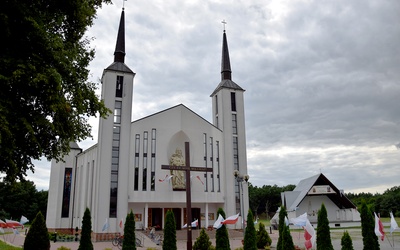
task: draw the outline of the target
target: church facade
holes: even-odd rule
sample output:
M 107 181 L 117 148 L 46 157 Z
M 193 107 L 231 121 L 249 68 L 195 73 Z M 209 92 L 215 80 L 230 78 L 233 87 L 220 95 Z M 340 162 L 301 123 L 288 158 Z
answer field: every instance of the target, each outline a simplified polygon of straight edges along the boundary
M 127 214 L 132 210 L 135 215 L 136 229 L 155 227 L 162 229 L 166 212 L 170 209 L 174 212 L 177 229 L 197 219 L 200 227 L 212 226 L 217 217 L 217 208 L 223 208 L 227 216 L 241 213 L 246 217 L 249 205 L 247 185 L 237 181 L 233 173 L 236 169 L 243 175 L 247 175 L 247 166 L 244 103 L 244 90 L 232 80 L 229 53 L 226 32 L 223 32 L 221 72 L 221 80 L 214 90 L 210 90 L 211 94 L 213 120 L 209 122 L 184 105 L 180 104 L 135 121 L 131 119 L 133 95 L 133 85 L 135 74 L 124 62 L 125 56 L 125 14 L 122 10 L 114 56 L 114 62 L 104 70 L 102 78 L 102 98 L 105 104 L 114 113 L 106 118 L 100 118 L 99 125 L 98 143 L 85 150 L 80 149 L 77 143 L 71 143 L 71 151 L 62 162 L 52 161 L 46 222 L 49 231 L 63 231 L 82 227 L 82 217 L 86 208 L 90 208 L 92 220 L 92 229 L 96 240 L 100 240 L 107 236 L 121 231 L 120 222 L 124 223 Z M 186 172 L 173 169 L 163 169 L 161 165 L 184 166 L 187 155 L 190 160 L 190 166 L 207 168 L 207 171 L 190 171 L 191 203 L 191 218 L 187 218 L 186 203 Z M 234 228 L 242 228 L 241 219 L 239 219 Z M 185 152 L 185 143 L 189 143 L 191 151 Z

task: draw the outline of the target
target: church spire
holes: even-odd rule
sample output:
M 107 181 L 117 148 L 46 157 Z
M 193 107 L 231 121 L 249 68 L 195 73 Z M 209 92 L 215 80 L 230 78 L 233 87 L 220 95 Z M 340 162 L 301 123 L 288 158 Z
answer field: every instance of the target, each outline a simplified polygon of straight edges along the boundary
M 116 46 L 114 54 L 114 62 L 120 62 L 124 63 L 125 55 L 125 33 L 124 8 L 122 10 L 119 27 L 117 38 Z
M 231 77 L 231 72 L 232 74 L 230 63 L 229 53 L 227 39 L 225 30 L 224 28 L 223 35 L 222 53 L 221 68 L 221 80 L 232 80 Z

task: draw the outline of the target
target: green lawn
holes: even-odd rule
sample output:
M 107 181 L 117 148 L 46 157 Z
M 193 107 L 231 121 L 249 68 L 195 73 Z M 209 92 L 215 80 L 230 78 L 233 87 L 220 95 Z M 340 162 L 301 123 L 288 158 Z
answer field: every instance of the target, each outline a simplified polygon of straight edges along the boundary
M 2 241 L 0 241 L 0 250 L 21 250 L 22 248 L 12 246 L 8 245 Z

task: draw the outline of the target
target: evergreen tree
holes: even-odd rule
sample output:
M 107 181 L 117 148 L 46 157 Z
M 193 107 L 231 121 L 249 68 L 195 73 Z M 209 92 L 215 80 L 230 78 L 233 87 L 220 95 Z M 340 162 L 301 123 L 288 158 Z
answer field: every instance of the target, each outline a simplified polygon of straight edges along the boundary
M 279 234 L 277 245 L 277 250 L 285 250 L 287 249 L 282 249 L 282 244 L 283 236 L 284 226 L 286 225 L 285 222 L 285 218 L 287 217 L 287 213 L 285 208 L 282 206 L 280 207 L 279 216 L 278 228 Z
M 290 250 L 294 249 L 294 245 L 292 237 L 290 231 L 289 226 L 286 225 L 286 223 L 284 223 L 282 231 L 282 235 L 281 250 Z
M 228 232 L 226 225 L 222 225 L 216 232 L 216 249 L 221 250 L 230 250 L 230 244 Z M 217 211 L 217 219 L 220 214 L 224 219 L 226 219 L 226 216 L 224 210 L 221 208 L 220 207 Z
M 48 230 L 43 216 L 41 212 L 38 212 L 35 218 L 32 223 L 24 242 L 24 249 L 29 250 L 49 250 L 50 248 L 50 242 L 48 234 Z
M 265 228 L 265 226 L 261 221 L 259 224 L 259 229 L 256 234 L 257 242 L 257 247 L 260 249 L 264 249 L 266 245 L 267 246 L 270 246 L 272 242 L 272 241 L 268 233 Z
M 253 218 L 253 215 L 250 209 L 249 208 L 247 218 L 247 222 L 244 239 L 244 249 L 249 250 L 257 250 L 256 234 L 255 229 Z
M 318 212 L 318 216 L 317 235 L 317 250 L 333 250 L 333 246 L 331 240 L 329 222 L 326 208 L 323 202 L 320 209 Z
M 347 232 L 349 231 L 345 231 L 341 239 L 341 250 L 354 250 L 352 240 L 349 233 Z
M 86 209 L 83 216 L 82 223 L 82 228 L 80 241 L 78 250 L 94 250 L 91 238 L 92 229 L 91 222 L 91 216 L 89 208 L 86 208 Z
M 204 228 L 202 228 L 200 232 L 200 235 L 196 240 L 194 244 L 192 249 L 195 250 L 208 250 L 212 249 L 212 244 L 209 237 Z
M 131 211 L 126 217 L 126 219 L 124 227 L 124 236 L 122 250 L 136 250 L 135 235 L 135 221 L 133 212 Z
M 162 249 L 165 250 L 177 250 L 176 237 L 176 224 L 173 212 L 169 209 L 166 214 L 166 216 L 164 228 L 164 236 Z
M 379 250 L 380 248 L 378 241 L 378 237 L 375 235 L 374 228 L 374 221 L 372 213 L 367 206 L 366 202 L 362 201 L 361 207 L 360 209 L 361 225 L 362 229 L 363 245 L 363 249 L 366 250 Z

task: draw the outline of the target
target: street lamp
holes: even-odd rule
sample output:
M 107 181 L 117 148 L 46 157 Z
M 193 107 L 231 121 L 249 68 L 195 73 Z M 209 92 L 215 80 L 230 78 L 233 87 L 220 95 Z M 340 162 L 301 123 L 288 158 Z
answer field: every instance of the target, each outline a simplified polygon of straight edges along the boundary
M 240 205 L 240 211 L 242 218 L 242 224 L 243 234 L 245 233 L 244 220 L 244 210 L 243 193 L 243 181 L 245 181 L 247 183 L 249 179 L 249 175 L 242 175 L 238 170 L 234 170 L 233 174 L 236 180 L 239 183 L 240 187 L 239 192 L 239 196 L 241 192 Z

